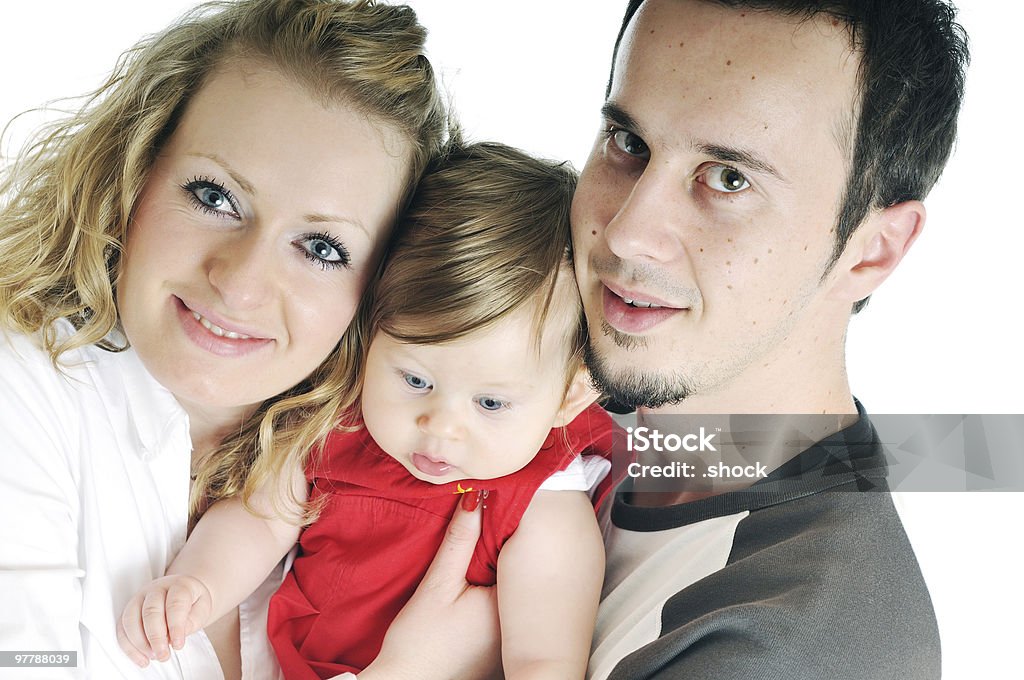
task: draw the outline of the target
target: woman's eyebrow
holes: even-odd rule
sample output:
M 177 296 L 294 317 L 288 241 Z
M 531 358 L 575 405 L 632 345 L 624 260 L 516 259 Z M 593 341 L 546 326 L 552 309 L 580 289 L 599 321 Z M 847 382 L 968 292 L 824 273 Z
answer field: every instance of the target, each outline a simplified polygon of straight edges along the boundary
M 370 236 L 369 232 L 363 223 L 359 219 L 330 214 L 313 213 L 304 215 L 304 220 L 309 223 L 325 223 L 348 224 L 362 231 Z
M 211 153 L 193 153 L 188 156 L 208 159 L 216 163 L 224 169 L 235 183 L 251 196 L 256 196 L 258 193 L 252 183 L 230 166 L 230 164 L 218 155 Z M 348 224 L 370 235 L 364 224 L 359 219 L 330 214 L 312 213 L 304 216 L 304 220 L 309 223 L 327 223 Z
M 208 159 L 218 164 L 226 171 L 233 181 L 237 184 L 247 193 L 254 196 L 258 193 L 252 183 L 248 181 L 245 177 L 232 168 L 229 163 L 217 155 L 212 153 L 190 153 L 188 156 Z

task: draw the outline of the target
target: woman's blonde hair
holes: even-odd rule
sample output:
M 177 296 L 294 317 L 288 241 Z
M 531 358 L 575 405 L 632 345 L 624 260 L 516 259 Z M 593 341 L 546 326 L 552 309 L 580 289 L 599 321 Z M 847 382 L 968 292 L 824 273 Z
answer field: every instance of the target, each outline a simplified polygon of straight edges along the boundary
M 171 135 L 191 99 L 218 66 L 231 59 L 260 60 L 301 82 L 313 96 L 327 103 L 341 101 L 405 135 L 413 149 L 406 194 L 444 143 L 449 118 L 424 48 L 426 33 L 410 7 L 379 4 L 371 0 L 243 0 L 202 4 L 166 30 L 137 44 L 123 55 L 109 79 L 89 97 L 79 112 L 44 129 L 0 178 L 0 254 L 0 326 L 26 333 L 40 333 L 56 368 L 63 352 L 92 343 L 110 350 L 124 349 L 109 339 L 119 324 L 114 292 L 130 216 L 156 156 Z M 314 374 L 283 395 L 267 400 L 236 434 L 203 461 L 196 473 L 191 506 L 194 515 L 212 500 L 240 493 L 247 500 L 255 489 L 289 469 L 334 425 L 337 413 L 355 399 L 354 379 L 361 357 L 359 328 L 352 328 Z M 68 318 L 76 330 L 70 337 L 58 338 L 55 321 Z M 275 509 L 298 507 L 278 502 Z
M 536 303 L 535 334 L 537 347 L 550 312 L 563 322 L 567 355 L 567 384 L 580 365 L 587 338 L 587 329 L 572 272 L 569 216 L 577 175 L 569 164 L 540 160 L 514 148 L 494 143 L 455 145 L 423 177 L 397 229 L 395 241 L 387 256 L 383 272 L 372 289 L 365 345 L 378 330 L 403 343 L 432 344 L 452 341 L 490 326 L 531 302 Z

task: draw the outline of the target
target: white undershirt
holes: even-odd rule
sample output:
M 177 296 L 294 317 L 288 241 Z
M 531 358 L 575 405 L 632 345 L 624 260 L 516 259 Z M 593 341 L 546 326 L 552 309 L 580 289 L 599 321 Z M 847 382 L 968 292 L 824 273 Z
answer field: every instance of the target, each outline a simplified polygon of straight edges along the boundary
M 89 346 L 63 355 L 64 373 L 57 372 L 32 337 L 0 333 L 0 651 L 76 651 L 79 668 L 51 668 L 25 672 L 27 677 L 116 679 L 139 678 L 218 680 L 223 677 L 213 649 L 203 632 L 189 637 L 183 650 L 166 663 L 152 662 L 147 670 L 138 669 L 119 649 L 114 625 L 128 599 L 150 581 L 161 576 L 186 539 L 191 446 L 187 416 L 173 397 L 146 372 L 134 351 L 111 353 Z M 241 608 L 243 672 L 247 678 L 274 679 L 281 676 L 265 633 L 266 601 L 282 577 L 279 569 Z M 57 331 L 68 334 L 71 326 L 61 321 Z

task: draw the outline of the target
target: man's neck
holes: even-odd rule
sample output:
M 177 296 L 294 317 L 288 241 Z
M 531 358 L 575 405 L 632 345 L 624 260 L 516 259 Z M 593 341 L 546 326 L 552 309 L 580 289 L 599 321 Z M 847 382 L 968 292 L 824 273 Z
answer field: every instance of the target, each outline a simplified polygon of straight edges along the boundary
M 729 427 L 742 423 L 741 427 L 762 430 L 766 435 L 753 446 L 719 446 L 715 451 L 696 454 L 688 459 L 699 473 L 692 478 L 678 479 L 668 491 L 663 480 L 636 479 L 630 502 L 635 505 L 658 506 L 681 504 L 740 489 L 754 484 L 759 478 L 754 476 L 729 479 L 703 477 L 700 471 L 711 464 L 747 466 L 754 458 L 763 466 L 757 470 L 768 474 L 801 453 L 807 446 L 853 424 L 857 419 L 857 411 L 847 378 L 841 344 L 838 353 L 802 361 L 765 361 L 715 389 L 691 396 L 679 403 L 655 409 L 641 408 L 637 410 L 638 427 L 651 423 L 710 431 L 723 432 L 718 441 L 729 440 Z M 661 456 L 662 463 L 673 456 Z M 766 417 L 752 420 L 753 415 Z
M 840 366 L 830 371 L 823 366 L 798 366 L 786 371 L 748 370 L 743 376 L 717 388 L 687 397 L 681 402 L 653 409 L 639 408 L 636 413 L 651 415 L 712 414 L 840 414 L 857 413 L 844 367 Z
M 633 480 L 630 504 L 644 506 L 662 506 L 686 503 L 747 488 L 771 474 L 818 442 L 856 423 L 859 415 L 855 412 L 846 414 L 675 415 L 638 413 L 636 427 L 629 430 L 628 441 L 640 466 L 642 473 Z

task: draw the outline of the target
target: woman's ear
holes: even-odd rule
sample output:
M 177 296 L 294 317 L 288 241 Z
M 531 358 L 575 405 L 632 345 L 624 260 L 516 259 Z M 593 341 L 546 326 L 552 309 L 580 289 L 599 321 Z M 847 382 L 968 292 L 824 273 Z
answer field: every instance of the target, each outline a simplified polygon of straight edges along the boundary
M 585 409 L 602 395 L 594 388 L 588 369 L 581 363 L 567 389 L 560 408 L 554 422 L 554 427 L 562 427 L 568 424 Z

